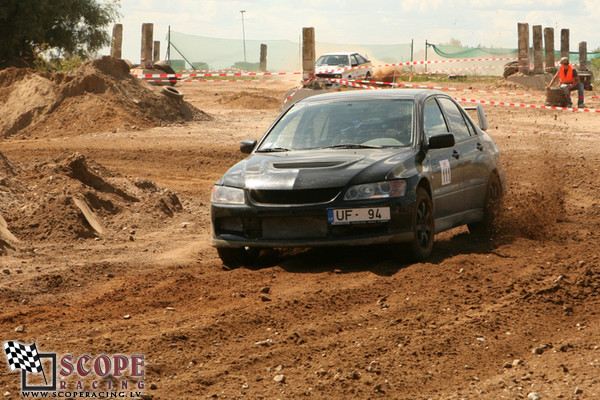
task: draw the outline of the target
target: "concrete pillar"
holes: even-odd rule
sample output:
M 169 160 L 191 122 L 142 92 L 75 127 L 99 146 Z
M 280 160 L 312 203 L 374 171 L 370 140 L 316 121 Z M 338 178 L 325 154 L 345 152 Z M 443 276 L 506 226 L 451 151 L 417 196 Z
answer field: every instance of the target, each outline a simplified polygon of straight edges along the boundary
M 123 30 L 123 24 L 114 24 L 113 28 L 111 46 L 111 51 L 110 56 L 119 59 L 123 58 L 122 57 L 122 52 Z
M 535 25 L 532 27 L 533 39 L 533 47 L 534 67 L 533 74 L 544 74 L 543 61 L 543 44 L 542 25 Z
M 152 63 L 153 55 L 153 23 L 143 23 L 142 26 L 141 54 L 141 61 L 140 63 L 143 68 L 151 67 Z
M 569 44 L 569 29 L 563 29 L 565 28 L 561 29 L 561 58 L 564 57 L 569 57 L 569 53 L 570 49 Z
M 303 27 L 302 53 L 302 57 L 303 79 L 305 80 L 310 77 L 314 76 L 315 70 L 316 55 L 314 27 Z
M 583 71 L 587 71 L 587 42 L 584 41 L 579 43 L 579 63 L 580 65 L 578 69 Z
M 525 74 L 529 73 L 529 27 L 528 23 L 518 23 L 518 47 L 519 67 L 519 71 Z
M 266 72 L 267 70 L 267 45 L 265 44 L 261 44 L 260 47 L 260 58 L 259 71 L 262 72 Z
M 555 53 L 554 38 L 554 28 L 545 28 L 544 31 L 545 60 L 546 66 L 546 72 L 551 73 L 551 74 L 556 72 L 555 60 L 555 56 L 554 51 Z
M 154 41 L 153 52 L 153 63 L 155 63 L 159 61 L 160 59 L 160 41 Z

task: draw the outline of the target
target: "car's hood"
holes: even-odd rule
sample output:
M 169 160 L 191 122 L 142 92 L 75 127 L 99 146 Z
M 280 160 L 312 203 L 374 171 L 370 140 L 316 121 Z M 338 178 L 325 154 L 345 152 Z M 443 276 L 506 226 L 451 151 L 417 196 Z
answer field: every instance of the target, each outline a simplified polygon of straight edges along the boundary
M 341 187 L 354 184 L 380 181 L 392 174 L 396 177 L 402 177 L 404 171 L 414 168 L 415 151 L 411 149 L 399 148 L 389 148 L 387 149 L 332 149 L 297 151 L 274 153 L 255 153 L 234 166 L 227 172 L 219 183 L 228 186 L 252 189 L 275 189 L 279 190 Z

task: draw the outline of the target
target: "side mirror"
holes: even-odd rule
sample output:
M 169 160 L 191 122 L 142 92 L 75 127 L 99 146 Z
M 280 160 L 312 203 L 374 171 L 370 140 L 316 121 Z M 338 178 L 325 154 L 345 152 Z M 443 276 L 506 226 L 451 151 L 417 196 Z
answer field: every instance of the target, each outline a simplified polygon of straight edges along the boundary
M 437 149 L 453 147 L 455 143 L 455 139 L 452 133 L 445 133 L 430 137 L 428 144 L 428 149 Z
M 245 154 L 250 154 L 254 149 L 256 147 L 257 141 L 253 139 L 246 139 L 240 142 L 240 151 Z

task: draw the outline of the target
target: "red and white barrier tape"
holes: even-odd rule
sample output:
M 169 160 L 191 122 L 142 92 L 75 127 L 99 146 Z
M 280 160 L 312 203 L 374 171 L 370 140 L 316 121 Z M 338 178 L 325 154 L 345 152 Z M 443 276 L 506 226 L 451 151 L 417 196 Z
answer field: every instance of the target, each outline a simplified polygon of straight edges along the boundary
M 300 86 L 293 92 L 287 97 L 286 97 L 282 103 L 281 107 L 282 107 L 297 93 L 303 88 L 307 86 L 309 84 L 313 82 L 314 82 L 315 78 L 313 77 L 311 77 L 308 79 Z
M 372 66 L 349 67 L 341 68 L 334 68 L 330 70 L 322 71 L 322 73 L 327 73 L 339 71 L 345 71 L 351 69 L 377 68 L 384 67 L 407 66 L 436 64 L 456 62 L 471 62 L 494 61 L 517 61 L 521 59 L 517 58 L 487 58 L 483 59 L 482 58 L 478 59 L 453 59 L 435 60 L 421 61 L 403 62 L 397 63 L 383 64 Z M 496 67 L 502 67 L 501 65 Z
M 593 110 L 586 108 L 574 108 L 551 106 L 528 104 L 524 104 L 505 102 L 501 102 L 481 100 L 460 98 L 454 97 L 454 99 L 460 102 L 465 102 L 476 103 L 499 106 L 519 107 L 526 108 L 546 109 L 566 111 L 593 113 L 600 113 L 600 110 Z M 332 81 L 341 83 L 350 86 L 371 89 L 380 89 L 377 87 L 344 80 L 330 80 Z M 432 86 L 414 85 L 403 85 L 404 86 L 408 86 L 432 89 L 444 90 L 443 88 L 437 88 Z M 395 84 L 380 82 L 387 85 L 393 86 Z M 375 83 L 374 81 L 369 83 Z M 449 87 L 447 90 L 451 90 Z
M 175 83 L 188 83 L 192 82 L 197 83 L 208 83 L 231 82 L 238 82 L 242 83 L 247 82 L 268 82 L 272 83 L 289 81 L 290 82 L 298 82 L 298 79 L 276 79 L 278 80 L 270 79 L 196 79 L 190 78 L 188 79 L 144 79 L 145 83 L 146 82 L 168 83 L 166 82 Z
M 170 78 L 183 78 L 206 77 L 223 77 L 246 76 L 274 76 L 297 75 L 301 75 L 301 72 L 238 72 L 236 73 L 204 73 L 182 74 L 131 74 L 134 76 L 143 79 Z
M 456 68 L 444 70 L 431 71 L 421 72 L 416 72 L 412 74 L 417 75 L 423 75 L 434 74 L 447 73 L 455 71 L 464 71 L 468 70 L 485 69 L 498 68 L 502 68 L 502 66 L 477 66 L 479 67 L 474 67 Z
M 595 113 L 600 113 L 600 110 L 594 110 L 588 109 L 560 107 L 554 106 L 549 106 L 529 104 L 522 104 L 505 102 L 501 102 L 480 100 L 460 98 L 453 98 L 460 102 L 477 103 L 482 104 L 499 106 L 518 107 L 525 108 L 546 109 L 568 111 L 576 112 Z

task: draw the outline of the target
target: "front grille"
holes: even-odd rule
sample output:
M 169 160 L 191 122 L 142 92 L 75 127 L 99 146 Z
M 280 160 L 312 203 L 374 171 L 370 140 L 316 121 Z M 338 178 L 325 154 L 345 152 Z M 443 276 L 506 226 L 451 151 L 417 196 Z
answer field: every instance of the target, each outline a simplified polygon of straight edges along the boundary
M 262 239 L 271 240 L 299 240 L 322 239 L 327 237 L 328 226 L 326 217 L 267 217 L 261 219 L 262 227 Z
M 283 190 L 250 190 L 249 193 L 250 198 L 254 203 L 261 204 L 297 205 L 306 204 L 313 204 L 326 203 L 331 201 L 337 197 L 341 190 L 341 188 L 326 188 L 324 189 Z

